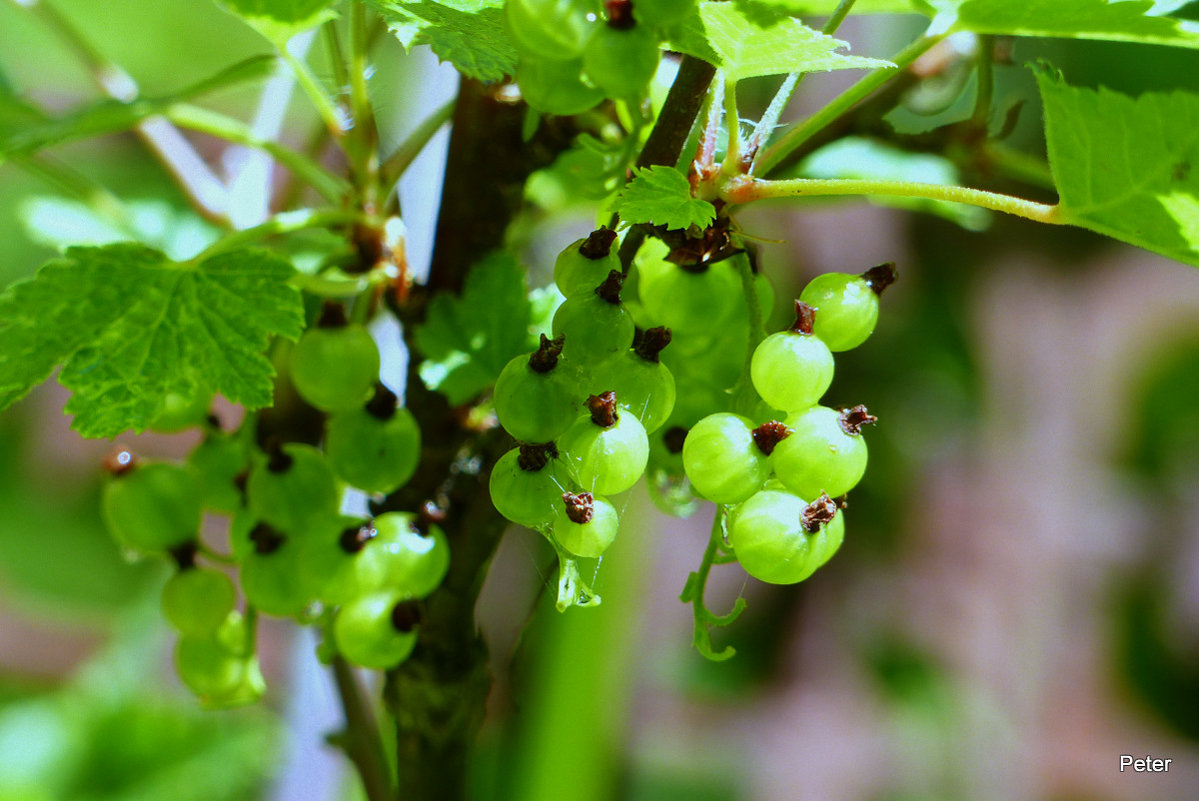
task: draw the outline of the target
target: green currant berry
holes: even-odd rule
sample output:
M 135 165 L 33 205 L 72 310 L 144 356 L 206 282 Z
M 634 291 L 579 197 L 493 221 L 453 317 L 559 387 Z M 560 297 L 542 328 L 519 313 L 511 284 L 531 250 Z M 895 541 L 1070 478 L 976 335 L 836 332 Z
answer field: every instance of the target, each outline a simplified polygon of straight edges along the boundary
M 432 524 L 426 525 L 427 533 L 422 533 L 413 514 L 402 512 L 390 512 L 374 518 L 373 525 L 378 534 L 364 545 L 355 560 L 355 578 L 360 592 L 367 593 L 385 590 L 406 598 L 424 598 L 433 592 L 442 582 L 449 568 L 450 550 L 448 541 L 439 527 Z
M 619 528 L 619 516 L 614 507 L 605 499 L 593 496 L 590 492 L 564 493 L 555 511 L 553 530 L 555 540 L 569 552 L 579 557 L 596 558 L 602 555 L 615 539 Z
M 857 276 L 840 273 L 830 273 L 817 276 L 803 290 L 799 299 L 818 311 L 813 326 L 813 334 L 822 339 L 832 353 L 851 349 L 863 343 L 873 331 L 877 322 L 880 294 L 895 278 L 894 264 L 884 264 Z
M 575 364 L 590 369 L 628 349 L 632 344 L 635 332 L 635 324 L 619 298 L 623 279 L 619 271 L 613 270 L 591 295 L 584 294 L 569 298 L 559 307 L 554 316 L 552 326 L 555 337 L 564 336 L 565 356 Z
M 380 592 L 358 597 L 341 607 L 334 621 L 333 632 L 338 649 L 347 660 L 365 667 L 383 670 L 396 666 L 409 656 L 416 644 L 420 613 L 419 607 L 413 602 L 387 592 Z
M 496 463 L 489 480 L 490 495 L 496 508 L 506 519 L 529 528 L 540 529 L 552 524 L 555 506 L 561 503 L 561 495 L 573 487 L 565 466 L 557 457 L 557 449 L 552 446 L 533 446 L 525 445 L 508 451 Z
M 761 490 L 734 510 L 729 531 L 729 540 L 739 561 L 748 574 L 764 582 L 776 584 L 790 584 L 802 581 L 831 556 L 843 537 L 843 519 L 827 496 L 810 505 L 792 493 L 773 490 Z M 829 537 L 837 544 L 829 545 Z
M 751 358 L 751 380 L 762 399 L 772 407 L 788 412 L 798 411 L 814 405 L 827 390 L 832 381 L 834 366 L 832 354 L 822 340 L 811 334 L 814 311 L 804 303 L 796 301 L 797 320 L 791 329 L 770 335 L 759 344 Z
M 420 457 L 421 443 L 420 431 L 414 416 L 406 409 L 396 407 L 396 396 L 380 384 L 373 399 L 365 408 L 333 414 L 327 423 L 325 450 L 329 465 L 338 476 L 352 486 L 373 493 L 390 493 L 407 483 L 414 474 Z
M 660 56 L 657 37 L 648 26 L 636 25 L 626 28 L 617 28 L 610 25 L 600 27 L 587 43 L 583 55 L 583 67 L 588 79 L 596 85 L 610 98 L 635 98 L 642 94 L 657 70 Z
M 341 493 L 332 470 L 321 453 L 310 446 L 298 443 L 289 443 L 274 452 L 250 471 L 247 482 L 246 492 L 249 509 L 258 520 L 267 522 L 285 532 L 294 534 L 306 530 L 310 524 L 336 517 Z
M 179 465 L 167 463 L 150 463 L 137 466 L 115 477 L 103 487 L 102 512 L 110 533 L 124 546 L 147 553 L 154 553 L 169 550 L 195 538 L 201 521 L 201 510 L 196 480 L 192 473 Z
M 793 433 L 784 441 L 779 443 L 771 457 L 773 468 L 780 481 L 792 491 L 804 497 L 816 497 L 823 491 L 834 497 L 843 495 L 857 485 L 864 474 L 867 462 L 867 449 L 860 427 L 875 421 L 863 405 L 840 411 L 821 406 L 816 406 L 788 417 L 786 423 Z
M 211 431 L 188 457 L 187 466 L 197 478 L 202 505 L 206 508 L 225 513 L 232 514 L 242 506 L 242 494 L 236 483 L 238 478 L 248 471 L 248 455 L 243 439 Z
M 590 293 L 605 280 L 612 270 L 620 271 L 620 263 L 617 250 L 613 246 L 616 236 L 612 229 L 600 228 L 587 237 L 573 242 L 562 251 L 556 259 L 553 273 L 555 282 L 562 295 L 567 298 Z
M 780 441 L 786 438 L 790 432 L 782 424 L 774 422 L 755 428 L 750 419 L 730 413 L 716 413 L 703 418 L 690 429 L 683 446 L 683 466 L 694 490 L 704 497 L 718 504 L 734 504 L 743 501 L 759 491 L 771 472 L 768 456 Z
M 341 411 L 359 408 L 370 398 L 379 375 L 380 359 L 378 350 L 369 332 L 359 324 L 309 328 L 296 344 L 291 355 L 291 377 L 297 391 L 309 404 L 324 411 Z
M 669 368 L 659 360 L 659 353 L 671 340 L 670 329 L 659 327 L 644 332 L 632 349 L 595 367 L 587 381 L 592 393 L 597 394 L 610 390 L 616 393 L 619 406 L 636 415 L 648 433 L 654 432 L 667 421 L 675 405 L 676 389 L 674 377 Z
M 579 417 L 559 440 L 563 460 L 578 484 L 586 490 L 603 494 L 615 494 L 631 488 L 644 472 L 648 458 L 648 439 L 644 428 L 633 414 L 619 414 L 615 392 L 606 392 L 598 396 L 590 396 L 587 403 L 590 414 Z
M 516 80 L 522 96 L 530 108 L 545 114 L 568 116 L 578 114 L 588 110 L 604 99 L 602 90 L 584 83 L 581 76 L 582 62 L 581 58 L 565 62 L 555 61 L 529 56 L 521 56 L 516 65 Z
M 587 41 L 597 28 L 599 4 L 593 0 L 509 0 L 505 5 L 508 26 L 521 56 L 534 56 L 540 59 L 556 61 L 567 61 L 581 57 Z
M 506 365 L 497 380 L 494 391 L 494 404 L 500 424 L 517 440 L 529 443 L 542 443 L 552 441 L 568 428 L 577 415 L 573 383 L 559 364 L 559 356 L 563 347 L 562 339 L 549 340 L 543 333 L 539 350 L 513 359 Z
M 697 11 L 698 5 L 697 0 L 636 0 L 635 7 L 635 13 L 639 23 L 660 29 L 672 26 L 680 22 Z
M 213 636 L 233 610 L 236 600 L 236 592 L 232 582 L 225 574 L 214 570 L 195 567 L 181 570 L 172 576 L 163 587 L 161 605 L 167 621 L 184 635 L 195 637 Z

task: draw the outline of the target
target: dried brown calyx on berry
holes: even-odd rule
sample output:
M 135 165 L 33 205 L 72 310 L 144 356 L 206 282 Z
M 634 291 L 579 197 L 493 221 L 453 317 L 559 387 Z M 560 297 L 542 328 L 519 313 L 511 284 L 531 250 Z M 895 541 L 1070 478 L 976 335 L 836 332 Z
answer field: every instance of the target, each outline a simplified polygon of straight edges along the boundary
M 777 444 L 792 434 L 792 429 L 781 422 L 771 420 L 756 428 L 751 433 L 753 440 L 758 449 L 767 456 L 771 455 Z
M 876 295 L 881 296 L 884 290 L 896 281 L 898 273 L 894 262 L 887 262 L 871 268 L 859 275 Z
M 528 364 L 530 369 L 539 373 L 545 373 L 554 369 L 557 365 L 563 349 L 565 338 L 562 334 L 552 339 L 541 333 L 539 347 L 529 358 Z
M 594 515 L 594 495 L 589 492 L 572 493 L 567 492 L 562 494 L 562 499 L 564 503 L 566 516 L 573 522 L 580 525 L 590 522 Z
M 847 435 L 854 436 L 860 435 L 862 427 L 877 422 L 877 417 L 869 413 L 864 405 L 858 405 L 842 409 L 838 419 L 840 427 Z
M 549 460 L 558 456 L 558 449 L 553 442 L 541 444 L 520 444 L 517 460 L 518 467 L 525 472 L 539 472 L 548 464 Z
M 795 320 L 789 328 L 791 332 L 804 335 L 811 335 L 817 310 L 812 306 L 798 299 L 795 302 Z
M 601 227 L 590 234 L 579 247 L 578 251 L 581 255 L 590 260 L 599 260 L 608 256 L 617 236 L 616 231 L 605 227 Z
M 364 521 L 361 525 L 346 527 L 340 534 L 338 542 L 341 549 L 347 553 L 358 553 L 369 542 L 379 534 L 372 521 Z
M 646 361 L 657 364 L 660 360 L 660 353 L 672 342 L 672 333 L 670 328 L 662 326 L 642 330 L 638 329 L 635 335 L 633 349 L 637 356 Z
M 607 391 L 597 395 L 590 395 L 586 401 L 586 405 L 590 413 L 592 422 L 601 427 L 607 428 L 616 424 L 620 418 L 617 412 L 617 401 L 615 391 Z
M 807 506 L 801 513 L 801 524 L 804 530 L 809 533 L 817 533 L 821 527 L 832 521 L 838 510 L 838 504 L 826 493 L 822 493 L 820 497 Z

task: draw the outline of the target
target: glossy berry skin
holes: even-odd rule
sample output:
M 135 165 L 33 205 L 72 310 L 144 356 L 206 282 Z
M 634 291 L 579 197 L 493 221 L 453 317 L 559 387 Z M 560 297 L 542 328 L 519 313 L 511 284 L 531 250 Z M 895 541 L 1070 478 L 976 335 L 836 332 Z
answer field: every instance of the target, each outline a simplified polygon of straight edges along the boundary
M 530 108 L 545 114 L 567 116 L 582 113 L 602 101 L 604 96 L 601 90 L 584 82 L 581 77 L 582 65 L 581 58 L 565 62 L 553 61 L 531 56 L 522 56 L 517 63 L 516 79 L 521 95 Z
M 290 443 L 281 447 L 287 466 L 272 471 L 272 462 L 264 459 L 251 470 L 247 482 L 246 492 L 249 509 L 258 520 L 267 522 L 287 533 L 293 534 L 306 531 L 310 525 L 336 516 L 341 494 L 335 477 L 323 455 L 313 447 L 298 443 Z
M 613 247 L 606 256 L 596 259 L 589 258 L 581 253 L 579 249 L 588 240 L 585 238 L 574 241 L 558 255 L 555 262 L 553 274 L 555 284 L 564 297 L 568 298 L 593 292 L 594 288 L 606 279 L 610 271 L 621 269 L 617 248 Z
M 329 464 L 336 475 L 350 485 L 371 493 L 389 493 L 406 484 L 414 475 L 419 460 L 421 445 L 420 431 L 412 412 L 402 408 L 396 410 L 389 419 L 381 419 L 365 409 L 357 409 L 332 415 L 326 425 L 325 453 Z
M 832 352 L 840 352 L 854 348 L 863 343 L 873 331 L 877 322 L 879 307 L 879 297 L 862 276 L 839 273 L 828 273 L 815 277 L 804 289 L 799 299 L 817 309 L 813 330 L 814 335 L 822 339 Z
M 529 366 L 530 353 L 510 360 L 497 379 L 494 391 L 494 402 L 497 416 L 502 426 L 517 440 L 529 443 L 542 443 L 554 440 L 571 425 L 578 413 L 573 382 L 568 378 L 564 369 L 558 366 L 546 372 L 538 372 Z
M 758 491 L 770 475 L 770 461 L 754 442 L 752 421 L 742 416 L 730 413 L 716 413 L 703 418 L 693 426 L 687 435 L 682 452 L 684 469 L 694 490 L 702 496 L 718 504 L 734 504 L 745 500 Z
M 163 613 L 169 623 L 185 636 L 199 637 L 214 635 L 233 610 L 236 600 L 236 590 L 228 576 L 215 570 L 200 568 L 188 568 L 175 573 L 164 586 L 161 598 Z
M 591 369 L 629 349 L 633 341 L 636 326 L 622 303 L 609 303 L 595 294 L 585 294 L 566 299 L 555 313 L 552 324 L 554 336 L 565 336 L 565 355 L 574 363 L 586 369 Z
M 422 534 L 415 526 L 415 517 L 410 513 L 392 512 L 378 516 L 373 522 L 378 535 L 364 546 L 355 560 L 354 575 L 360 593 L 370 593 L 385 590 L 406 598 L 425 598 L 440 585 L 448 570 L 450 559 L 450 549 L 444 533 L 435 525 L 428 526 L 428 534 Z
M 247 631 L 243 617 L 236 611 L 230 614 L 215 634 L 201 637 L 180 636 L 175 651 L 176 670 L 181 680 L 208 707 L 231 707 L 253 703 L 260 699 L 265 690 L 265 685 L 252 644 L 247 638 Z
M 300 562 L 301 544 L 292 538 L 270 553 L 251 552 L 242 560 L 240 578 L 242 588 L 248 602 L 266 614 L 282 617 L 297 617 L 302 615 L 318 594 L 318 588 L 311 586 Z
M 552 523 L 556 506 L 560 505 L 562 493 L 573 489 L 573 483 L 564 464 L 558 458 L 550 458 L 541 470 L 527 471 L 519 466 L 519 449 L 514 448 L 503 455 L 496 463 L 489 480 L 489 488 L 492 501 L 499 513 L 512 522 L 534 529 L 545 528 Z
M 118 542 L 127 547 L 147 553 L 163 552 L 195 538 L 201 521 L 201 510 L 198 485 L 192 473 L 179 465 L 168 463 L 147 463 L 114 478 L 104 486 L 102 497 L 102 514 L 110 532 Z
M 584 523 L 576 523 L 566 514 L 564 505 L 560 499 L 555 512 L 553 527 L 554 538 L 560 545 L 573 555 L 588 558 L 599 558 L 615 539 L 619 528 L 619 516 L 616 510 L 606 499 L 594 497 L 592 501 L 592 518 Z
M 825 343 L 816 336 L 789 331 L 784 331 L 769 335 L 757 346 L 751 360 L 751 380 L 762 399 L 771 407 L 790 413 L 805 409 L 817 403 L 827 390 L 833 378 L 834 364 L 832 355 Z
M 377 592 L 359 597 L 341 607 L 334 621 L 333 634 L 339 651 L 349 661 L 364 667 L 383 670 L 391 668 L 405 660 L 415 647 L 417 640 L 416 630 L 398 631 L 393 622 L 393 610 L 400 599 L 398 595 L 386 592 Z
M 359 324 L 336 327 L 307 329 L 292 351 L 290 365 L 293 384 L 303 399 L 313 406 L 324 411 L 344 411 L 358 408 L 370 398 L 378 378 L 380 366 L 379 352 L 369 332 Z
M 583 67 L 588 79 L 600 88 L 608 98 L 634 98 L 643 93 L 657 70 L 660 57 L 657 37 L 648 26 L 636 25 L 627 29 L 619 29 L 604 24 L 592 35 L 586 45 L 583 55 Z
M 777 477 L 788 489 L 802 497 L 817 497 L 824 491 L 833 497 L 843 495 L 857 485 L 864 474 L 867 462 L 867 447 L 862 434 L 848 435 L 840 425 L 840 412 L 824 406 L 816 406 L 804 411 L 788 416 L 785 422 L 792 430 L 791 436 L 779 443 L 770 458 Z
M 314 597 L 328 604 L 337 605 L 347 602 L 361 593 L 356 574 L 356 561 L 374 534 L 373 524 L 369 519 L 346 516 L 339 516 L 311 529 L 309 533 L 298 539 L 297 569 L 304 586 L 308 587 Z
M 620 407 L 634 414 L 642 423 L 648 434 L 652 434 L 666 422 L 674 408 L 676 399 L 676 387 L 673 375 L 668 367 L 661 362 L 647 361 L 631 350 L 602 363 L 593 371 L 586 384 L 591 395 L 614 390 Z
M 598 27 L 599 4 L 590 0 L 510 0 L 504 4 L 509 28 L 520 56 L 535 56 L 542 59 L 560 62 L 580 58 L 588 40 Z
M 839 547 L 844 535 L 843 514 L 839 512 L 815 533 L 808 533 L 800 523 L 807 503 L 792 493 L 775 490 L 761 490 L 734 510 L 729 531 L 729 541 L 742 567 L 753 577 L 771 584 L 791 584 L 804 580 L 828 560 Z
M 635 416 L 626 412 L 619 414 L 615 424 L 605 427 L 596 424 L 590 415 L 582 415 L 559 439 L 559 446 L 563 461 L 578 484 L 586 491 L 606 495 L 622 492 L 632 487 L 644 472 L 648 458 L 648 438 L 644 428 Z
M 655 323 L 667 326 L 677 334 L 716 334 L 741 300 L 741 281 L 736 266 L 736 260 L 745 257 L 741 255 L 702 268 L 686 269 L 663 259 L 668 251 L 659 240 L 649 240 L 639 253 L 637 260 L 639 297 L 646 313 Z

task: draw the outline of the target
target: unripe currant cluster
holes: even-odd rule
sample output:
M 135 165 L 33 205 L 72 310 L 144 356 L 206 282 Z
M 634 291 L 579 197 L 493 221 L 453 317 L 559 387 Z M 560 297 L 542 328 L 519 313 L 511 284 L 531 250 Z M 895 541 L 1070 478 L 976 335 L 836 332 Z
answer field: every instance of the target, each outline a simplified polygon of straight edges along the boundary
M 843 499 L 864 475 L 868 455 L 861 428 L 877 420 L 862 405 L 837 410 L 818 404 L 832 382 L 834 367 L 833 353 L 858 346 L 872 333 L 877 318 L 879 293 L 895 279 L 894 266 L 886 263 L 859 276 L 835 273 L 819 276 L 806 287 L 795 304 L 796 319 L 789 329 L 769 335 L 756 346 L 750 361 L 750 380 L 764 407 L 764 421 L 726 411 L 699 419 L 686 435 L 682 449 L 683 468 L 695 493 L 729 509 L 728 545 L 749 574 L 767 583 L 790 584 L 806 579 L 838 550 L 844 536 Z
M 518 50 L 516 80 L 524 99 L 532 109 L 548 114 L 573 115 L 588 110 L 605 98 L 639 101 L 658 67 L 666 29 L 680 22 L 697 8 L 696 0 L 601 0 L 507 0 L 505 7 L 508 26 Z
M 423 599 L 440 584 L 449 566 L 449 546 L 432 505 L 418 513 L 390 512 L 371 519 L 344 516 L 340 511 L 345 490 L 351 487 L 371 494 L 390 493 L 406 484 L 415 472 L 421 449 L 420 431 L 411 413 L 397 404 L 397 397 L 379 382 L 380 357 L 371 336 L 362 326 L 348 324 L 339 305 L 330 304 L 292 350 L 289 373 L 299 395 L 324 413 L 323 449 L 307 444 L 270 442 L 264 452 L 253 445 L 254 426 L 248 422 L 237 435 L 224 433 L 213 420 L 185 463 L 139 462 L 124 450 L 109 465 L 112 477 L 103 490 L 103 514 L 110 531 L 120 544 L 139 555 L 171 555 L 178 569 L 162 591 L 164 617 L 180 632 L 175 661 L 182 682 L 208 703 L 221 707 L 254 701 L 264 690 L 254 648 L 254 613 L 263 612 L 321 626 L 326 634 L 322 651 L 371 668 L 390 668 L 405 659 L 415 646 Z M 222 554 L 197 539 L 204 512 L 231 516 L 228 554 Z M 247 611 L 238 610 L 238 585 Z
M 496 383 L 494 401 L 500 424 L 521 443 L 497 462 L 490 480 L 495 507 L 509 520 L 542 531 L 568 557 L 599 557 L 616 536 L 620 514 L 607 496 L 626 491 L 646 470 L 657 488 L 689 479 L 692 494 L 730 509 L 729 545 L 750 574 L 773 583 L 801 581 L 835 552 L 844 532 L 839 499 L 861 479 L 867 455 L 860 428 L 875 420 L 862 406 L 837 410 L 818 405 L 833 377 L 833 352 L 856 347 L 874 330 L 880 293 L 894 278 L 893 265 L 882 265 L 860 276 L 827 274 L 812 281 L 796 303 L 797 319 L 791 329 L 768 336 L 750 353 L 753 326 L 744 288 L 752 286 L 757 308 L 770 308 L 774 292 L 722 225 L 694 236 L 672 231 L 643 241 L 626 276 L 613 249 L 616 233 L 603 228 L 565 248 L 556 261 L 553 278 L 565 298 L 553 320 L 554 339 L 543 336 L 540 349 L 510 361 Z M 746 387 L 736 387 L 747 368 Z

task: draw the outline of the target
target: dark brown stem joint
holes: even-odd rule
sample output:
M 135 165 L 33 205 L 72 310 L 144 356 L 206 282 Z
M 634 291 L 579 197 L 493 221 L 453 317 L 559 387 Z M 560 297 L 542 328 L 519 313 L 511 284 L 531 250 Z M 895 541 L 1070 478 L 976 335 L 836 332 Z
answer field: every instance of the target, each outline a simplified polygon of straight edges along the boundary
M 821 527 L 832 521 L 838 510 L 837 503 L 826 493 L 822 493 L 820 497 L 807 506 L 801 514 L 801 524 L 805 531 L 813 534 L 819 531 Z
M 888 262 L 876 266 L 864 272 L 859 276 L 865 281 L 867 285 L 876 295 L 881 296 L 884 290 L 897 280 L 898 273 L 894 262 Z
M 391 614 L 391 623 L 396 632 L 405 633 L 411 632 L 421 622 L 422 616 L 418 602 L 411 600 L 398 602 L 393 608 Z
M 635 339 L 633 347 L 635 352 L 641 359 L 658 364 L 661 351 L 672 342 L 672 329 L 662 326 L 641 331 Z
M 518 467 L 525 472 L 538 472 L 546 466 L 550 459 L 558 456 L 557 446 L 552 442 L 541 444 L 523 444 L 519 446 L 519 454 L 517 458 Z
M 778 443 L 785 439 L 793 433 L 791 429 L 781 422 L 777 421 L 768 421 L 752 431 L 753 440 L 758 449 L 766 456 L 770 456 Z
M 528 362 L 530 369 L 539 373 L 547 373 L 556 367 L 564 345 L 564 335 L 560 335 L 552 339 L 541 333 L 539 349 L 531 355 Z
M 854 436 L 860 435 L 862 426 L 877 423 L 877 417 L 868 413 L 867 409 L 863 404 L 843 409 L 838 419 L 841 428 L 847 435 Z
M 590 395 L 586 402 L 587 407 L 590 412 L 592 421 L 597 425 L 605 428 L 613 426 L 619 419 L 617 411 L 616 393 L 612 391 L 607 391 L 597 395 Z
M 633 3 L 629 0 L 605 0 L 604 6 L 608 19 L 607 24 L 611 27 L 618 30 L 626 30 L 634 27 L 635 23 L 633 15 Z
M 573 493 L 567 492 L 562 495 L 567 517 L 573 522 L 580 525 L 590 522 L 594 514 L 594 495 L 589 492 Z
M 618 306 L 621 302 L 621 297 L 620 295 L 623 284 L 623 277 L 622 273 L 616 270 L 611 270 L 606 278 L 594 291 L 601 299 L 610 304 Z
M 599 260 L 608 256 L 617 236 L 615 230 L 605 227 L 601 227 L 591 233 L 579 247 L 578 251 L 581 255 L 590 260 Z
M 381 383 L 377 383 L 374 394 L 365 407 L 365 411 L 372 416 L 382 421 L 390 420 L 396 414 L 398 401 L 397 396 Z
M 345 309 L 342 303 L 330 300 L 326 300 L 322 305 L 320 314 L 317 319 L 316 323 L 317 327 L 324 328 L 342 328 L 348 326 L 349 322 Z
M 795 310 L 796 318 L 789 330 L 795 333 L 806 335 L 811 335 L 813 331 L 813 327 L 816 314 L 816 309 L 812 306 L 798 299 L 795 302 Z
M 378 533 L 372 521 L 367 521 L 359 526 L 352 526 L 343 530 L 339 538 L 339 545 L 343 551 L 350 554 L 357 553 L 370 541 L 376 537 Z

